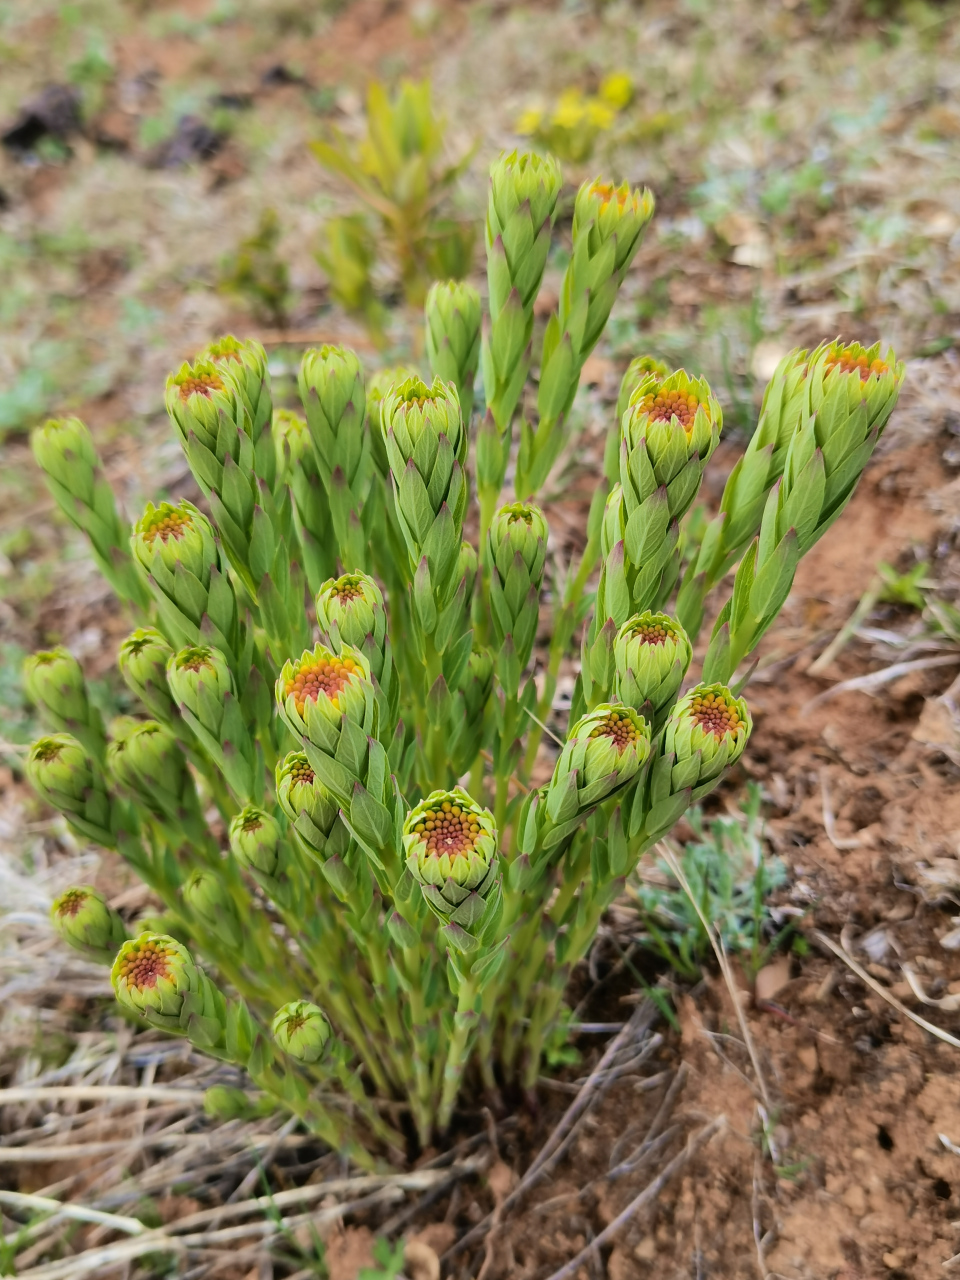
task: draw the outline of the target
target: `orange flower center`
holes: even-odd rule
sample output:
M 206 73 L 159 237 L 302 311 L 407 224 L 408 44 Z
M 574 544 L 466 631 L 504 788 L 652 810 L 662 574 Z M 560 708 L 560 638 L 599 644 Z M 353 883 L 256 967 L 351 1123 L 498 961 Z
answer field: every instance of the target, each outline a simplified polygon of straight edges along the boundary
M 711 732 L 719 739 L 727 735 L 735 735 L 743 723 L 736 706 L 728 703 L 722 694 L 709 693 L 695 697 L 691 705 L 691 714 L 705 732 Z
M 223 382 L 217 374 L 211 373 L 187 376 L 179 385 L 179 392 L 181 400 L 185 403 L 191 395 L 198 394 L 210 398 L 213 390 L 223 390 Z
M 57 914 L 61 917 L 74 917 L 84 905 L 89 895 L 83 889 L 74 888 L 66 891 L 58 903 Z
M 696 413 L 700 403 L 697 397 L 691 393 L 673 389 L 671 390 L 660 390 L 655 394 L 650 392 L 638 402 L 638 413 L 646 413 L 652 421 L 670 421 L 674 416 L 678 418 L 687 434 L 691 433 Z
M 861 381 L 866 381 L 872 374 L 881 375 L 889 371 L 889 367 L 886 362 L 878 358 L 870 361 L 866 353 L 854 354 L 854 349 L 848 347 L 828 357 L 826 364 L 827 375 L 835 369 L 839 369 L 845 373 L 858 373 Z
M 321 692 L 327 696 L 335 707 L 339 707 L 339 694 L 357 672 L 357 664 L 350 658 L 331 657 L 313 660 L 299 669 L 294 677 L 287 681 L 285 696 L 293 695 L 298 714 L 303 715 L 307 699 L 317 700 Z
M 140 990 L 154 987 L 159 980 L 170 977 L 169 959 L 171 954 L 161 945 L 153 941 L 147 941 L 142 944 L 138 943 L 125 958 L 120 967 L 120 975 L 130 986 Z
M 616 744 L 620 751 L 638 740 L 639 734 L 638 728 L 631 718 L 622 713 L 614 711 L 608 714 L 607 718 L 590 732 L 589 737 L 595 739 L 604 736 L 611 738 Z
M 421 837 L 427 853 L 435 855 L 460 855 L 468 853 L 474 847 L 481 830 L 477 816 L 450 802 L 444 802 L 438 808 L 426 811 L 413 829 Z
M 166 544 L 171 538 L 180 540 L 188 529 L 192 527 L 192 518 L 187 514 L 175 510 L 167 513 L 160 514 L 147 529 L 143 531 L 142 537 L 146 543 L 152 545 L 158 537 Z

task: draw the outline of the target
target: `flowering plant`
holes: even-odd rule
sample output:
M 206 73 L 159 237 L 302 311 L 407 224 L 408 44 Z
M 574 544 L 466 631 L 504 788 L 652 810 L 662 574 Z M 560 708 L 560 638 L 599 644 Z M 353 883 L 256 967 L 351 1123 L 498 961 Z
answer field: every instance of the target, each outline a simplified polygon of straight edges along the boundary
M 739 672 L 787 598 L 799 558 L 842 512 L 894 405 L 904 372 L 892 354 L 834 342 L 785 358 L 767 388 L 756 432 L 727 482 L 719 513 L 682 573 L 680 524 L 693 505 L 722 427 L 722 409 L 705 381 L 641 356 L 627 369 L 607 456 L 608 479 L 593 507 L 581 563 L 548 575 L 549 523 L 534 501 L 567 441 L 581 367 L 600 336 L 654 208 L 651 193 L 598 180 L 582 185 L 573 208 L 573 248 L 558 305 L 545 327 L 536 393 L 527 395 L 534 313 L 562 181 L 554 159 L 513 152 L 493 164 L 487 217 L 488 313 L 470 284 L 435 284 L 425 306 L 429 371 L 397 370 L 367 378 L 355 353 L 333 345 L 305 352 L 298 381 L 304 416 L 272 405 L 268 362 L 259 344 L 224 337 L 168 378 L 166 404 L 208 512 L 188 502 L 151 504 L 127 536 L 82 423 L 50 422 L 34 435 L 35 453 L 65 514 L 89 536 L 99 564 L 140 625 L 120 646 L 119 669 L 144 714 L 105 728 L 66 649 L 34 656 L 26 684 L 51 732 L 31 748 L 26 769 L 35 787 L 81 837 L 120 851 L 164 903 L 170 934 L 127 938 L 124 923 L 90 887 L 71 889 L 53 907 L 60 934 L 91 958 L 112 959 L 116 995 L 127 1009 L 246 1069 L 253 1081 L 359 1164 L 401 1157 L 407 1141 L 374 1104 L 374 1094 L 404 1101 L 422 1146 L 449 1126 L 466 1079 L 493 1091 L 514 1080 L 533 1086 L 546 1048 L 563 1037 L 566 982 L 638 859 L 740 759 L 752 727 Z M 545 785 L 532 783 L 561 660 L 577 646 L 582 659 L 568 728 Z M 733 591 L 712 627 L 701 684 L 688 675 L 709 592 L 736 569 Z M 477 545 L 463 538 L 475 494 L 480 509 Z M 501 506 L 511 459 L 516 495 Z M 543 621 L 551 638 L 546 654 L 535 648 Z

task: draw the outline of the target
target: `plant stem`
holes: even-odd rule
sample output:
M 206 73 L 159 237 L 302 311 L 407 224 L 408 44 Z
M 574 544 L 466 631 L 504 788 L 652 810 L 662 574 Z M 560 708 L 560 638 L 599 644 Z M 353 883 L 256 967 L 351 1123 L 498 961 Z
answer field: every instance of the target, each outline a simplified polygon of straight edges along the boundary
M 477 1006 L 480 989 L 477 980 L 469 973 L 464 975 L 460 988 L 452 1035 L 444 1068 L 442 1091 L 437 1123 L 440 1131 L 444 1132 L 448 1129 L 471 1046 L 472 1034 L 477 1025 L 479 1016 Z

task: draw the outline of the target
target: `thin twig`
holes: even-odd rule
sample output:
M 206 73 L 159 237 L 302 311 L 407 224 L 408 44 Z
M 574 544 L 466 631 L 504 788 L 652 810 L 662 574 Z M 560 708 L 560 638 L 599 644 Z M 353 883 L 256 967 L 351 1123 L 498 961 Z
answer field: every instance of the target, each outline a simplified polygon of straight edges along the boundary
M 203 1106 L 204 1090 L 180 1089 L 160 1085 L 140 1086 L 111 1085 L 105 1086 L 80 1085 L 58 1086 L 19 1086 L 0 1089 L 0 1106 L 37 1102 L 60 1101 L 101 1102 L 107 1101 L 134 1102 L 154 1101 L 181 1105 Z
M 960 665 L 960 653 L 955 653 L 919 659 L 914 661 L 896 663 L 877 671 L 838 683 L 807 702 L 801 709 L 801 714 L 805 715 L 840 694 L 853 691 L 869 693 L 885 684 L 895 680 L 914 671 L 949 665 Z
M 835 822 L 829 785 L 829 777 L 825 768 L 821 768 L 819 772 L 822 800 L 822 819 L 825 832 L 832 845 L 839 851 L 843 852 L 860 847 L 862 841 L 856 837 L 843 838 L 837 835 L 835 831 Z
M 57 1219 L 68 1219 L 94 1223 L 133 1235 L 141 1235 L 146 1229 L 141 1221 L 133 1218 L 115 1215 L 81 1205 L 66 1203 L 47 1197 L 0 1189 L 0 1203 L 11 1207 L 35 1210 L 51 1213 Z M 23 1232 L 17 1232 L 5 1238 L 4 1242 L 7 1246 L 23 1242 Z M 52 1224 L 51 1218 L 43 1223 L 46 1228 Z
M 904 1016 L 939 1039 L 955 1047 L 960 1048 L 960 1040 L 911 1011 L 866 971 L 844 950 L 823 933 L 815 930 L 813 937 L 840 959 L 871 989 Z
M 612 1241 L 623 1227 L 643 1208 L 654 1201 L 672 1178 L 726 1123 L 726 1117 L 722 1114 L 690 1138 L 685 1148 L 667 1164 L 655 1180 L 651 1183 L 589 1244 L 565 1265 L 551 1275 L 547 1280 L 569 1280 L 586 1261 L 590 1255 Z
M 719 964 L 733 1004 L 745 1045 L 749 1054 L 761 1096 L 769 1114 L 773 1109 L 752 1037 L 747 1024 L 739 994 L 722 938 L 705 916 L 697 898 L 693 893 L 681 866 L 671 847 L 664 841 L 660 845 L 665 861 L 693 906 L 710 941 Z
M 598 1098 L 606 1083 L 605 1078 L 619 1052 L 634 1038 L 648 1030 L 657 1012 L 655 1005 L 649 999 L 638 1005 L 629 1021 L 607 1047 L 596 1067 L 586 1081 L 518 1185 L 502 1204 L 501 1217 L 505 1216 L 546 1174 L 580 1121 Z M 483 1238 L 492 1224 L 493 1214 L 489 1214 L 448 1249 L 440 1261 L 447 1262 Z

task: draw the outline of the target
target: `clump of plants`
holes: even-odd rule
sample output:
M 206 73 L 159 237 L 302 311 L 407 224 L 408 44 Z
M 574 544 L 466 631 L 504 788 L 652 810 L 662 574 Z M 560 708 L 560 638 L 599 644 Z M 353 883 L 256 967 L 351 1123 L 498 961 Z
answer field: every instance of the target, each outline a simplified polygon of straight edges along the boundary
M 380 82 L 372 82 L 367 94 L 367 134 L 354 145 L 334 130 L 330 140 L 315 140 L 310 147 L 323 166 L 347 184 L 362 200 L 366 210 L 330 219 L 324 227 L 317 257 L 329 279 L 333 296 L 347 310 L 364 316 L 374 334 L 379 332 L 385 314 L 373 288 L 372 271 L 382 251 L 397 272 L 407 303 L 422 307 L 430 283 L 437 278 L 465 278 L 472 266 L 475 236 L 474 225 L 451 216 L 448 208 L 452 191 L 472 158 L 472 150 L 453 163 L 447 161 L 446 122 L 433 111 L 430 81 L 403 81 L 391 95 Z
M 402 1155 L 448 1129 L 463 1091 L 535 1084 L 545 1053 L 563 1047 L 567 980 L 638 861 L 743 753 L 752 727 L 739 676 L 787 596 L 799 558 L 842 512 L 895 403 L 904 372 L 892 354 L 835 341 L 785 358 L 768 387 L 756 432 L 726 485 L 720 511 L 681 578 L 681 522 L 694 503 L 722 427 L 721 407 L 703 379 L 637 359 L 627 372 L 614 436 L 618 479 L 596 504 L 582 561 L 564 573 L 548 572 L 549 523 L 535 502 L 565 444 L 581 369 L 599 337 L 655 207 L 650 192 L 591 180 L 575 196 L 572 254 L 528 394 L 534 315 L 562 183 L 555 159 L 513 152 L 493 163 L 486 224 L 489 313 L 470 284 L 435 283 L 426 299 L 427 379 L 405 368 L 367 378 L 355 353 L 336 345 L 305 351 L 298 375 L 303 414 L 274 407 L 263 348 L 226 336 L 168 377 L 165 404 L 209 514 L 190 502 L 149 504 L 131 532 L 120 519 L 85 428 L 76 418 L 49 422 L 34 435 L 34 451 L 65 514 L 87 534 L 101 570 L 141 623 L 120 646 L 119 670 L 142 710 L 105 728 L 88 696 L 79 665 L 65 648 L 34 655 L 26 686 L 51 731 L 32 746 L 26 768 L 35 787 L 82 838 L 119 851 L 164 903 L 170 931 L 125 938 L 123 924 L 98 893 L 81 885 L 54 904 L 63 936 L 91 957 L 110 958 L 117 999 L 148 1021 L 246 1069 L 252 1081 L 361 1166 Z M 532 783 L 552 681 L 580 637 L 581 670 L 571 715 L 546 785 Z M 699 684 L 689 671 L 708 593 L 736 566 L 733 592 L 715 620 Z M 396 1126 L 378 1100 L 402 1100 L 412 1121 L 408 1132 Z M 550 610 L 551 652 L 534 657 L 541 609 Z M 479 504 L 479 541 L 463 538 L 471 504 Z M 514 496 L 502 492 L 513 460 Z

